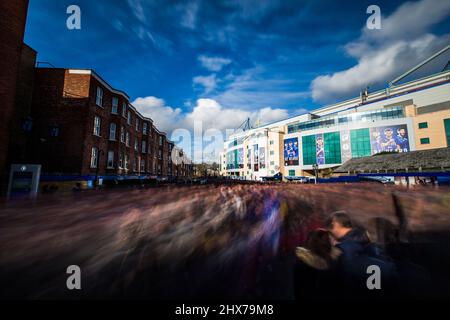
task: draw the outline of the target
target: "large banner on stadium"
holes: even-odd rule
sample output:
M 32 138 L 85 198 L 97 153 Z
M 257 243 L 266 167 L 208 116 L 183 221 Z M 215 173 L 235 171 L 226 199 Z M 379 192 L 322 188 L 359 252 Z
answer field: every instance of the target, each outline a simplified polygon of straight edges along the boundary
M 317 134 L 316 137 L 316 162 L 318 165 L 322 165 L 325 164 L 325 154 L 324 145 L 323 134 Z
M 349 160 L 352 156 L 351 149 L 350 135 L 350 131 L 348 130 L 344 130 L 340 132 L 341 152 L 342 163 L 344 163 Z
M 382 152 L 409 152 L 410 148 L 408 134 L 406 125 L 394 125 L 392 126 L 388 126 L 373 128 L 370 129 L 370 138 L 371 142 L 372 154 L 376 154 Z
M 258 146 L 257 144 L 253 146 L 253 152 L 254 170 L 255 172 L 259 171 L 259 159 L 258 150 Z
M 239 168 L 244 168 L 244 150 L 243 148 L 239 148 L 237 152 L 238 164 Z
M 259 150 L 259 165 L 260 169 L 264 169 L 266 167 L 265 164 L 266 160 L 265 153 L 265 147 L 260 147 Z
M 285 166 L 295 166 L 299 164 L 299 153 L 298 142 L 298 138 L 292 138 L 288 139 L 284 139 L 284 160 Z

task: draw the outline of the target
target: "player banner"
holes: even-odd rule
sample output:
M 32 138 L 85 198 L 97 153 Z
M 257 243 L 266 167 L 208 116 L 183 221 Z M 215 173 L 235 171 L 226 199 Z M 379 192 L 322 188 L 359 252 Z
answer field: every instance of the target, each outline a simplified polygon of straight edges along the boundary
M 285 166 L 294 166 L 299 165 L 299 153 L 298 142 L 298 138 L 290 138 L 284 140 L 284 160 Z

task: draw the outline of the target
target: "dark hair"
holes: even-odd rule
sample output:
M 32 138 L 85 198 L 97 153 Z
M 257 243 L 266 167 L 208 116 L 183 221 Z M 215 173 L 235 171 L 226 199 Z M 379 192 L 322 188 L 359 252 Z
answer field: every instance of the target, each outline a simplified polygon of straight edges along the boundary
M 326 223 L 326 226 L 329 230 L 332 226 L 333 221 L 334 222 L 338 222 L 341 225 L 346 228 L 352 228 L 353 226 L 353 224 L 351 218 L 343 211 L 339 211 L 332 213 L 332 215 L 327 219 Z
M 330 258 L 330 254 L 332 247 L 331 241 L 330 240 L 328 231 L 322 229 L 318 229 L 309 233 L 308 238 L 306 244 L 306 248 L 310 250 L 310 251 L 327 260 Z

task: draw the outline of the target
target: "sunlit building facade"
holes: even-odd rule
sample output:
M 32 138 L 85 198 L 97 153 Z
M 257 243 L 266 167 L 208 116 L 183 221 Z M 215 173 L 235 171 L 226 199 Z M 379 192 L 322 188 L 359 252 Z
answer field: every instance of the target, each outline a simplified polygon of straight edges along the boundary
M 371 93 L 365 92 L 356 98 L 314 110 L 309 113 L 262 126 L 257 128 L 232 134 L 224 146 L 224 150 L 221 156 L 221 171 L 222 175 L 245 179 L 258 180 L 280 173 L 286 178 L 309 176 L 313 175 L 316 168 L 322 177 L 331 174 L 334 169 L 353 157 L 364 157 L 386 152 L 405 152 L 446 147 L 450 146 L 450 71 L 447 70 L 430 76 Z

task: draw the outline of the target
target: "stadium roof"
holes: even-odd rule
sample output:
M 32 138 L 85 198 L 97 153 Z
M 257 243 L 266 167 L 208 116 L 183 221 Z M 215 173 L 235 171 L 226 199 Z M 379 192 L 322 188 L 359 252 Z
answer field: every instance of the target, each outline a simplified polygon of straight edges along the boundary
M 388 172 L 392 173 L 399 172 L 411 172 L 434 171 L 450 171 L 450 148 L 439 148 L 437 149 L 414 151 L 404 153 L 378 154 L 372 156 L 359 158 L 353 158 L 349 160 L 335 170 L 333 171 L 336 173 L 379 173 Z

